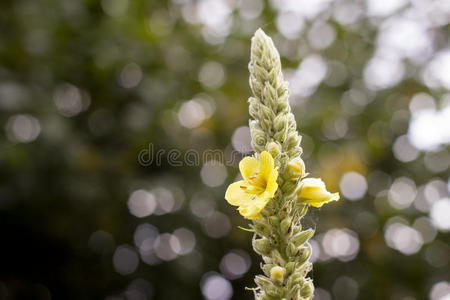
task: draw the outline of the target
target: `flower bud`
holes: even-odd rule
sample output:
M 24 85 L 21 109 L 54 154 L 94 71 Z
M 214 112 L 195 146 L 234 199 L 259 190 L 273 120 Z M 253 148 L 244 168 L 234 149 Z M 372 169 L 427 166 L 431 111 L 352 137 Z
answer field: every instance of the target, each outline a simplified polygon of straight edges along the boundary
M 291 262 L 293 261 L 289 262 L 286 265 L 286 271 L 289 275 L 290 274 L 294 272 L 296 266 L 296 262 Z
M 297 262 L 301 264 L 302 264 L 308 260 L 310 258 L 311 254 L 311 248 L 309 247 L 303 247 L 299 249 L 298 250 Z
M 281 294 L 279 288 L 278 288 L 273 285 L 269 287 L 268 287 L 265 292 L 267 293 L 267 295 L 271 297 L 271 299 L 275 298 L 276 299 L 280 299 L 282 295 Z
M 313 236 L 314 232 L 315 231 L 311 229 L 307 229 L 307 230 L 299 232 L 293 238 L 292 236 L 291 242 L 296 246 L 300 246 L 304 244 L 307 240 Z
M 282 267 L 278 266 L 274 266 L 270 271 L 270 276 L 273 281 L 282 281 L 286 271 L 286 269 Z
M 274 215 L 275 216 L 270 216 L 269 219 L 270 224 L 278 224 L 280 221 L 278 217 Z
M 302 228 L 301 224 L 299 224 L 292 227 L 294 228 L 292 230 L 293 234 L 296 234 L 302 230 Z
M 306 280 L 301 288 L 300 293 L 302 297 L 308 299 L 312 296 L 314 289 L 314 287 L 311 281 L 309 279 L 307 282 Z
M 292 221 L 290 217 L 287 217 L 283 219 L 280 224 L 280 229 L 282 234 L 286 234 L 288 233 L 290 228 L 292 224 Z
M 289 277 L 286 284 L 287 286 L 291 286 L 302 285 L 302 284 L 304 280 L 303 278 L 304 276 L 302 273 L 294 272 Z
M 286 116 L 282 114 L 279 114 L 279 115 L 275 117 L 274 122 L 274 127 L 276 131 L 284 131 L 286 130 L 287 120 Z
M 274 157 L 278 156 L 281 152 L 281 147 L 278 143 L 274 142 L 271 142 L 266 145 L 266 150 Z
M 285 265 L 286 261 L 283 258 L 278 250 L 274 249 L 273 251 L 272 249 L 271 255 L 273 259 L 273 263 L 276 264 L 281 265 Z
M 288 174 L 292 176 L 294 178 L 301 178 L 305 176 L 305 165 L 303 161 L 300 157 L 299 157 L 292 159 L 288 164 L 287 168 L 288 170 Z
M 249 103 L 249 112 L 252 117 L 256 118 L 258 115 L 259 105 L 259 101 L 255 98 L 254 97 L 250 97 L 248 101 Z
M 258 285 L 259 286 L 263 287 L 272 285 L 272 282 L 267 278 L 264 276 L 259 275 L 255 276 L 255 281 Z
M 294 243 L 290 242 L 289 242 L 286 248 L 286 254 L 290 257 L 296 256 L 298 252 L 298 248 Z
M 262 257 L 264 262 L 264 263 L 269 264 L 271 264 L 273 260 L 272 259 L 272 258 L 268 256 L 264 256 Z
M 286 142 L 288 148 L 293 148 L 299 145 L 300 139 L 298 135 L 294 133 L 295 134 L 288 134 L 288 136 Z
M 255 251 L 262 255 L 268 255 L 270 252 L 272 247 L 270 242 L 269 240 L 265 238 L 260 238 L 262 239 L 254 239 L 252 244 Z
M 261 219 L 256 219 L 255 218 L 253 227 L 255 231 L 255 232 L 264 237 L 269 237 L 271 233 L 271 227 L 266 221 L 264 218 L 259 218 Z
M 271 269 L 276 265 L 268 263 L 266 264 L 261 264 L 261 268 L 263 271 L 265 275 L 270 276 L 270 273 Z

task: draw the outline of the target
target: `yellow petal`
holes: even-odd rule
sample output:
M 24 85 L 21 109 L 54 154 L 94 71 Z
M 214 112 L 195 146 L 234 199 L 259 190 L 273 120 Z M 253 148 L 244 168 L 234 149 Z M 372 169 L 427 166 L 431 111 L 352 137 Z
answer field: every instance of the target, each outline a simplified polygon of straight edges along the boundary
M 305 186 L 301 188 L 300 195 L 301 198 L 312 199 L 314 199 L 318 201 L 323 201 L 328 199 L 333 195 L 330 193 L 323 188 L 312 186 Z
M 248 219 L 258 219 L 260 216 L 260 211 L 251 206 L 240 206 L 238 209 L 239 213 L 244 217 Z
M 340 198 L 339 193 L 333 193 L 331 197 L 325 200 L 321 201 L 313 200 L 313 199 L 302 201 L 309 204 L 312 206 L 316 207 L 320 207 L 327 203 L 334 201 L 338 201 Z
M 248 219 L 255 219 L 259 218 L 261 212 L 271 198 L 269 194 L 266 192 L 264 192 L 246 203 L 247 204 L 242 204 L 238 209 L 241 215 Z
M 239 168 L 242 175 L 245 180 L 248 180 L 249 175 L 250 176 L 257 171 L 258 163 L 258 161 L 253 157 L 251 157 L 247 156 L 242 159 L 239 164 Z
M 315 186 L 321 188 L 326 189 L 325 183 L 319 178 L 305 178 L 301 181 L 301 185 L 304 186 Z
M 241 205 L 248 203 L 256 195 L 245 192 L 241 187 L 241 186 L 246 185 L 246 181 L 242 180 L 232 184 L 228 187 L 225 195 L 225 199 L 232 205 L 238 206 Z
M 274 169 L 273 169 L 271 174 L 270 175 L 266 180 L 267 181 L 266 190 L 270 197 L 273 197 L 278 187 L 277 180 L 278 175 L 278 171 Z
M 335 193 L 333 194 L 327 191 L 325 184 L 321 179 L 315 178 L 308 178 L 301 181 L 300 190 L 299 188 L 298 195 L 299 201 L 302 203 L 306 203 L 312 206 L 316 207 L 320 207 L 324 204 L 333 201 L 339 200 L 339 193 Z
M 272 156 L 266 151 L 262 151 L 259 157 L 259 168 L 261 175 L 265 178 L 269 178 L 271 174 L 275 167 L 274 166 L 274 160 Z

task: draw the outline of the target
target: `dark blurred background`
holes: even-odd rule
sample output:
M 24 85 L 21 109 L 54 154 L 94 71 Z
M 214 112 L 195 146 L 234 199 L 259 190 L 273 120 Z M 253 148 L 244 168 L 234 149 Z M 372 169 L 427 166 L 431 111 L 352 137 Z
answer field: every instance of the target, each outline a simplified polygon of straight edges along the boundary
M 259 258 L 251 250 L 251 233 L 238 229 L 248 223 L 222 198 L 228 184 L 236 179 L 238 162 L 184 162 L 187 153 L 203 154 L 206 149 L 218 150 L 225 157 L 250 152 L 247 99 L 250 95 L 247 66 L 250 53 L 250 37 L 261 26 L 274 40 L 280 52 L 286 78 L 290 82 L 291 102 L 303 139 L 304 159 L 311 176 L 324 178 L 330 191 L 340 191 L 342 200 L 319 209 L 311 209 L 304 224 L 318 229 L 312 241 L 316 300 L 386 299 L 391 300 L 450 299 L 450 221 L 449 176 L 450 154 L 450 2 L 446 0 L 333 1 L 329 0 L 174 0 L 170 1 L 140 0 L 39 0 L 0 1 L 0 120 L 2 125 L 0 147 L 0 299 L 94 299 L 117 300 L 173 299 L 252 299 L 252 293 L 243 287 L 253 287 L 253 276 L 259 272 Z M 169 162 L 171 149 L 181 152 L 177 163 Z M 160 161 L 145 159 L 160 152 Z

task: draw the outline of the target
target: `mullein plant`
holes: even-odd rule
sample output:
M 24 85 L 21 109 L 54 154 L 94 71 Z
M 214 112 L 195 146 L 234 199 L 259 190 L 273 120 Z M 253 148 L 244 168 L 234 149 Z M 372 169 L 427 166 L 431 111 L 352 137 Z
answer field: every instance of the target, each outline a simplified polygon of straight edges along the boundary
M 238 164 L 243 180 L 231 184 L 226 191 L 225 198 L 231 205 L 238 206 L 238 211 L 244 218 L 252 220 L 251 229 L 255 234 L 252 241 L 253 249 L 264 258 L 261 267 L 263 274 L 255 277 L 256 288 L 254 288 L 255 299 L 260 300 L 291 299 L 295 300 L 312 299 L 314 291 L 313 279 L 306 277 L 313 266 L 309 260 L 313 250 L 307 241 L 314 235 L 314 229 L 303 229 L 301 222 L 309 206 L 320 207 L 325 203 L 339 200 L 339 193 L 328 193 L 322 180 L 317 178 L 306 178 L 305 167 L 302 158 L 301 137 L 297 131 L 295 118 L 291 111 L 288 99 L 289 95 L 288 84 L 283 78 L 279 54 L 272 41 L 262 30 L 258 29 L 252 39 L 251 50 L 251 60 L 249 64 L 250 86 L 254 97 L 249 97 L 250 128 L 253 148 L 256 154 L 252 157 L 246 157 Z

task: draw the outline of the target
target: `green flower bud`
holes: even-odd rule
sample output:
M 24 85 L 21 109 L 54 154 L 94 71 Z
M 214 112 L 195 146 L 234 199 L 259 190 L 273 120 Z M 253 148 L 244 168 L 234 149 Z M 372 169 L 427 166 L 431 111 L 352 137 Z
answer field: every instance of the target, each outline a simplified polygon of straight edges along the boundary
M 269 278 L 266 277 L 261 275 L 257 275 L 255 278 L 255 282 L 256 282 L 258 286 L 264 287 L 272 285 L 272 283 Z
M 294 243 L 290 242 L 289 242 L 287 247 L 286 250 L 286 254 L 290 257 L 296 256 L 298 252 L 298 248 Z
M 303 275 L 301 273 L 297 272 L 295 272 L 288 278 L 287 282 L 287 286 L 294 286 L 302 283 L 303 281 Z
M 261 257 L 263 258 L 264 263 L 268 264 L 272 264 L 273 261 L 271 257 L 265 256 Z
M 275 263 L 282 266 L 285 265 L 286 262 L 285 261 L 278 250 L 274 249 L 273 251 L 272 249 L 271 255 L 273 259 L 273 263 Z
M 292 224 L 292 219 L 289 217 L 287 217 L 283 219 L 280 224 L 280 228 L 281 234 L 286 235 L 289 231 L 290 228 Z
M 266 149 L 274 158 L 278 156 L 281 152 L 281 147 L 278 143 L 274 142 L 271 142 L 267 144 Z
M 286 270 L 287 274 L 290 274 L 294 272 L 296 264 L 295 262 L 288 262 L 286 265 Z
M 278 224 L 279 222 L 279 218 L 276 216 L 270 216 L 269 218 L 269 222 L 272 224 Z
M 294 235 L 301 231 L 302 230 L 302 226 L 299 224 L 298 224 L 294 226 L 292 231 Z
M 264 273 L 268 276 L 270 276 L 271 272 L 271 270 L 275 265 L 267 263 L 267 264 L 261 266 L 263 267 L 261 267 Z
M 291 240 L 292 243 L 296 246 L 300 246 L 304 244 L 308 239 L 312 237 L 315 231 L 311 229 L 307 229 L 307 230 L 297 233 Z
M 273 285 L 272 285 L 267 288 L 266 289 L 266 293 L 270 296 L 275 298 L 276 299 L 280 299 L 282 295 L 279 289 Z
M 287 181 L 282 185 L 282 189 L 286 194 L 286 196 L 290 196 L 294 194 L 298 185 L 296 181 Z
M 265 219 L 261 218 L 259 219 L 254 220 L 253 229 L 254 227 L 255 232 L 262 236 L 267 238 L 270 236 L 271 232 L 271 228 L 269 224 L 267 223 Z
M 304 300 L 300 298 L 300 292 L 299 294 L 300 286 L 298 285 L 299 284 L 295 285 L 289 290 L 289 295 L 291 295 L 292 299 L 299 300 L 297 299 Z
M 312 296 L 314 289 L 312 282 L 313 281 L 308 280 L 307 282 L 306 280 L 301 288 L 300 293 L 303 298 L 310 299 Z
M 273 125 L 275 130 L 278 131 L 283 131 L 284 134 L 286 129 L 287 124 L 287 120 L 285 116 L 280 114 L 281 115 L 276 116 L 274 120 L 274 124 Z
M 297 134 L 289 134 L 286 141 L 287 147 L 292 148 L 293 148 L 299 145 L 300 140 Z
M 309 258 L 311 254 L 311 249 L 308 245 L 308 247 L 302 247 L 298 249 L 297 262 L 300 264 L 302 264 L 306 262 Z
M 255 251 L 262 255 L 268 255 L 270 252 L 272 248 L 271 242 L 266 238 L 263 238 L 259 239 L 254 239 L 252 243 Z

